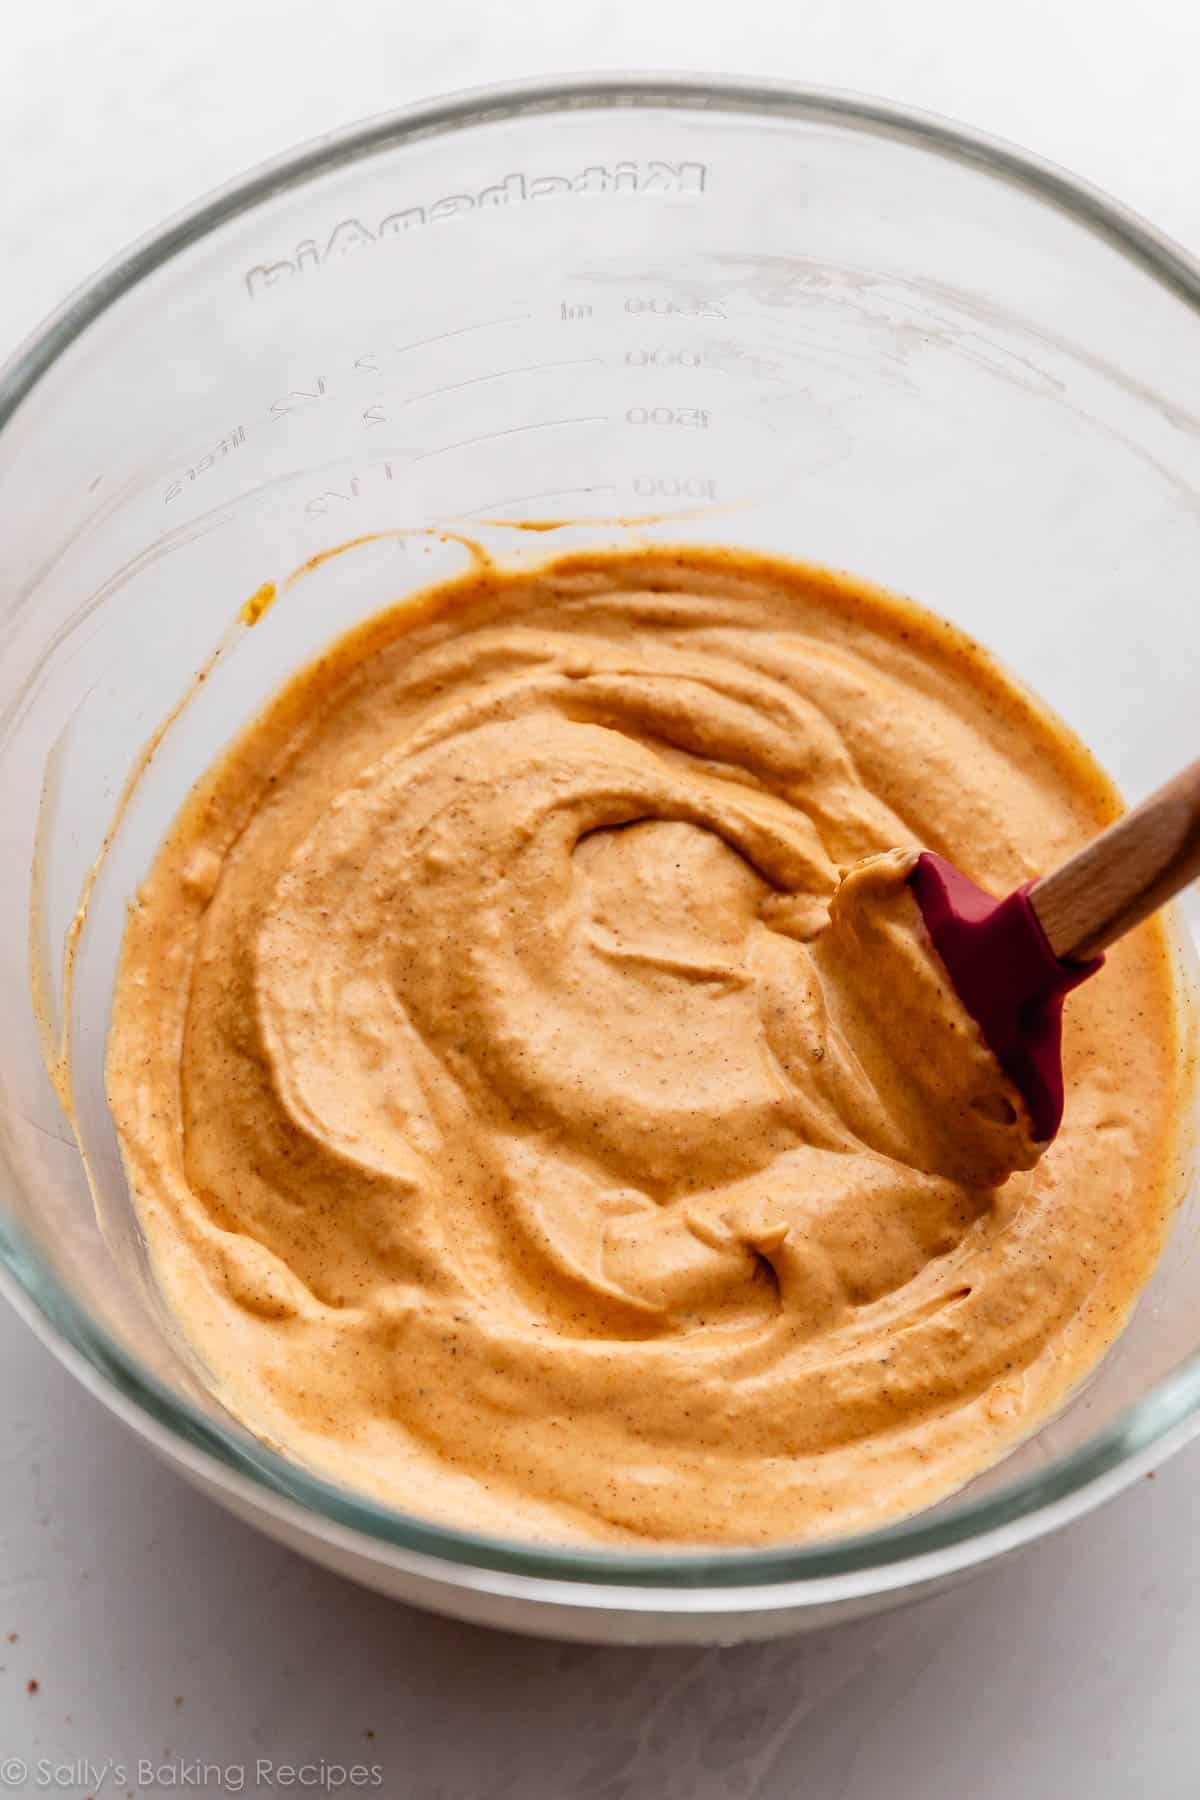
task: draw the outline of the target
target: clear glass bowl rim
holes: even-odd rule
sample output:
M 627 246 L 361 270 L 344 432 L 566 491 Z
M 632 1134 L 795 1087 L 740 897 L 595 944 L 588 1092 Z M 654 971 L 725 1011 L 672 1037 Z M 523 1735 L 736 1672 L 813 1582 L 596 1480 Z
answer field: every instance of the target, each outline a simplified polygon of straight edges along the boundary
M 215 1485 L 277 1501 L 377 1545 L 474 1570 L 584 1586 L 691 1590 L 762 1589 L 875 1575 L 880 1585 L 895 1586 L 904 1566 L 935 1559 L 963 1567 L 973 1542 L 987 1538 L 999 1549 L 1037 1534 L 1039 1514 L 1049 1528 L 1107 1494 L 1200 1431 L 1200 1352 L 1186 1360 L 1087 1444 L 996 1493 L 852 1538 L 758 1550 L 703 1549 L 640 1553 L 527 1544 L 444 1527 L 370 1501 L 291 1463 L 236 1426 L 218 1425 L 148 1372 L 96 1323 L 57 1279 L 12 1219 L 0 1216 L 0 1286 L 53 1351 L 122 1417 L 163 1448 L 173 1439 L 183 1460 Z M 1102 238 L 1200 316 L 1200 263 L 1154 227 L 1095 188 L 1013 146 L 942 119 L 866 96 L 771 81 L 654 73 L 536 79 L 475 89 L 408 106 L 302 145 L 212 193 L 119 255 L 65 302 L 0 369 L 0 432 L 68 347 L 138 283 L 226 222 L 274 195 L 388 148 L 505 119 L 602 108 L 676 109 L 825 123 L 923 148 L 1023 191 Z

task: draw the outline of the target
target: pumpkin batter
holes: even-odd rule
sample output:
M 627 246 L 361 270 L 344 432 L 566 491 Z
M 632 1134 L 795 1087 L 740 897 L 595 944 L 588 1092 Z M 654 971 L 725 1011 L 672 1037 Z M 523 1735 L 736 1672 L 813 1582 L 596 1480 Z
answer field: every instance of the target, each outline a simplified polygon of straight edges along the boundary
M 418 1514 L 515 1537 L 746 1544 L 862 1530 L 940 1498 L 991 1463 L 1063 1401 L 1118 1333 L 1159 1252 L 1169 1215 L 1180 1052 L 1172 973 L 1161 927 L 1140 928 L 1065 1010 L 1065 1125 L 1039 1161 L 1024 1106 L 949 988 L 904 882 L 914 846 L 934 848 L 998 893 L 1057 863 L 1114 816 L 1116 797 L 1080 746 L 960 634 L 907 604 L 826 573 L 732 552 L 650 550 L 566 558 L 533 572 L 487 566 L 362 625 L 291 682 L 191 795 L 130 912 L 108 1052 L 109 1100 L 160 1285 L 221 1396 L 258 1434 L 329 1476 Z

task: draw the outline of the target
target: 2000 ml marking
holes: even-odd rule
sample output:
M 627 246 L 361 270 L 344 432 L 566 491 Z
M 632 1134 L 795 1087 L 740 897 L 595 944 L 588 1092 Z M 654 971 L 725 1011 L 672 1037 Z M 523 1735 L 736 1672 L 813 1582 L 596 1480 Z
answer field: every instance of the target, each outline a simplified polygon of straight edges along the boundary
M 550 173 L 533 176 L 517 171 L 480 190 L 461 192 L 391 211 L 370 225 L 355 217 L 343 219 L 319 239 L 311 236 L 297 244 L 290 256 L 257 264 L 245 272 L 243 279 L 251 300 L 282 283 L 287 283 L 344 256 L 420 228 L 475 212 L 567 195 L 645 194 L 658 195 L 699 195 L 705 192 L 709 165 L 693 161 L 674 163 L 652 159 L 643 161 L 621 160 L 611 164 L 591 164 L 571 174 Z

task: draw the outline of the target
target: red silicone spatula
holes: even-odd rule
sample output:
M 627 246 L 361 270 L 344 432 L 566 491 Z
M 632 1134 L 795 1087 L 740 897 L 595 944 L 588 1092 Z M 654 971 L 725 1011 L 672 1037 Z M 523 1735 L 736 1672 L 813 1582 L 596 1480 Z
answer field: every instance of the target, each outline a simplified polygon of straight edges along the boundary
M 1049 1141 L 1058 1130 L 1062 1114 L 1061 1014 L 1064 996 L 1102 966 L 1101 952 L 1200 874 L 1200 764 L 1198 760 L 1050 875 L 1024 885 L 1002 900 L 993 897 L 938 855 L 923 851 L 908 878 L 932 941 L 962 1002 L 980 1027 L 996 1059 L 1027 1100 L 1037 1142 Z

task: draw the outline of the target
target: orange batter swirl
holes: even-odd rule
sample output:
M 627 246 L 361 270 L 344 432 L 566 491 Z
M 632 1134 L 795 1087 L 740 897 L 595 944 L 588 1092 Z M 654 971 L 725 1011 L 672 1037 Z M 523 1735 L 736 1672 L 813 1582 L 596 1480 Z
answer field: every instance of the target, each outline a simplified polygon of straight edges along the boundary
M 1023 1107 L 939 970 L 904 882 L 913 846 L 933 848 L 998 893 L 1057 863 L 1114 816 L 1115 797 L 1080 745 L 959 634 L 908 604 L 819 571 L 729 551 L 645 551 L 569 557 L 536 570 L 483 568 L 362 625 L 292 681 L 203 781 L 178 819 L 130 913 L 107 1056 L 110 1103 L 159 1282 L 223 1400 L 263 1437 L 332 1477 L 418 1514 L 516 1537 L 747 1544 L 862 1530 L 943 1496 L 999 1457 L 1062 1402 L 1114 1338 L 1153 1266 L 1170 1212 L 1179 1039 L 1169 958 L 1160 926 L 1141 927 L 1066 1008 L 1066 1122 L 1039 1161 Z

